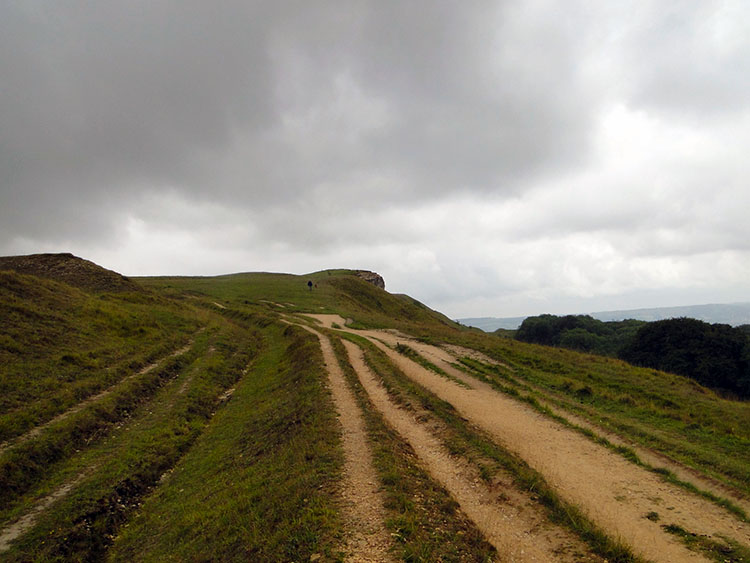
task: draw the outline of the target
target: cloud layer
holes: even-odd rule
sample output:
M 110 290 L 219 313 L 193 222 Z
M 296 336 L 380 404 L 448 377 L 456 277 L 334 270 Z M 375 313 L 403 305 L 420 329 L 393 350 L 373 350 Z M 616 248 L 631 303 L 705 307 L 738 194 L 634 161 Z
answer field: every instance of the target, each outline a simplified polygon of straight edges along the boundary
M 750 228 L 743 214 L 750 206 L 749 171 L 743 148 L 750 142 L 750 9 L 742 2 L 607 2 L 465 2 L 454 4 L 362 0 L 350 2 L 127 2 L 114 5 L 82 2 L 6 2 L 0 9 L 0 251 L 5 254 L 53 250 L 71 250 L 127 274 L 216 273 L 249 270 L 307 271 L 329 267 L 363 267 L 380 270 L 392 290 L 404 291 L 454 316 L 509 315 L 746 299 L 750 269 Z

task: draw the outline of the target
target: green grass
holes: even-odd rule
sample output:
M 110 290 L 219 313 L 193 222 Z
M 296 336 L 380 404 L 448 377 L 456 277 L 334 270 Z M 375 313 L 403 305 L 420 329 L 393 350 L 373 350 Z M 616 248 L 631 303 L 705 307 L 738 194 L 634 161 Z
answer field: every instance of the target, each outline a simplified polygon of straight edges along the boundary
M 186 343 L 203 321 L 195 310 L 186 310 L 161 297 L 144 293 L 132 294 L 89 294 L 61 283 L 0 271 L 0 318 L 4 319 L 0 341 L 0 442 L 13 438 L 67 410 L 82 400 L 106 388 Z
M 145 498 L 158 484 L 162 475 L 176 464 L 206 427 L 218 406 L 221 393 L 238 379 L 255 351 L 255 340 L 250 332 L 225 324 L 220 330 L 211 332 L 200 345 L 202 353 L 173 379 L 160 388 L 151 400 L 134 407 L 129 418 L 111 432 L 108 437 L 71 456 L 58 465 L 47 467 L 51 474 L 43 476 L 51 483 L 41 482 L 37 489 L 22 499 L 29 505 L 44 492 L 61 483 L 54 475 L 84 474 L 84 479 L 71 493 L 42 514 L 36 526 L 14 544 L 10 552 L 3 555 L 9 561 L 99 560 L 105 556 L 112 540 Z
M 676 536 L 691 550 L 702 554 L 714 561 L 721 563 L 737 563 L 750 562 L 750 549 L 728 538 L 720 538 L 725 541 L 718 541 L 706 536 L 692 533 L 677 525 L 662 525 L 662 527 L 665 531 Z
M 202 299 L 211 299 L 236 305 L 261 304 L 274 313 L 304 312 L 311 313 L 336 313 L 354 320 L 355 325 L 364 328 L 377 328 L 394 326 L 411 331 L 418 331 L 428 327 L 446 328 L 458 326 L 443 315 L 432 310 L 408 296 L 391 294 L 357 277 L 349 270 L 327 270 L 303 275 L 267 273 L 247 273 L 213 277 L 175 277 L 135 278 L 140 284 L 164 294 L 183 299 L 188 295 Z M 318 285 L 310 291 L 307 285 L 308 280 Z
M 109 558 L 116 561 L 179 561 L 192 560 L 253 561 L 307 561 L 316 553 L 335 560 L 341 524 L 335 494 L 342 463 L 334 411 L 323 381 L 322 357 L 316 340 L 300 329 L 274 326 L 264 330 L 264 349 L 248 374 L 239 384 L 230 401 L 163 486 L 145 502 L 139 514 L 117 540 Z
M 466 360 L 461 366 L 553 418 L 547 404 L 670 457 L 750 496 L 750 403 L 724 400 L 686 378 L 630 366 L 618 360 L 522 343 L 459 326 L 409 297 L 389 294 L 340 269 L 299 276 L 262 273 L 212 277 L 139 278 L 143 291 L 116 294 L 88 292 L 58 282 L 0 271 L 0 441 L 10 444 L 0 455 L 0 522 L 11 522 L 60 485 L 84 474 L 72 492 L 41 515 L 36 525 L 3 558 L 27 561 L 133 559 L 301 561 L 319 553 L 324 561 L 340 559 L 341 523 L 336 497 L 341 461 L 335 417 L 325 388 L 319 347 L 312 335 L 279 325 L 279 316 L 293 312 L 341 314 L 359 328 L 396 328 L 430 344 L 448 342 L 473 348 L 509 365 L 498 368 Z M 443 490 L 422 471 L 409 447 L 388 429 L 357 387 L 375 449 L 377 467 L 388 502 L 389 522 L 399 556 L 408 560 L 485 560 L 491 551 Z M 561 503 L 540 476 L 464 422 L 449 406 L 402 377 L 376 349 L 353 336 L 366 349 L 370 363 L 379 371 L 396 399 L 436 418 L 445 428 L 446 446 L 476 462 L 480 474 L 489 481 L 498 470 L 511 473 L 521 489 L 532 490 L 552 519 L 571 527 L 611 561 L 633 560 L 630 554 L 593 527 L 574 507 Z M 45 428 L 38 436 L 24 441 L 19 437 L 107 388 L 110 395 Z M 746 558 L 744 548 L 728 543 L 711 547 L 715 553 Z M 639 463 L 631 449 L 610 445 L 593 431 L 578 430 Z M 160 358 L 160 367 L 142 376 L 124 379 Z M 193 338 L 192 350 L 180 358 L 166 358 Z M 236 381 L 237 389 L 226 404 L 217 398 Z M 651 468 L 668 480 L 689 488 L 667 471 Z M 256 354 L 252 368 L 244 378 L 241 371 Z M 686 542 L 694 536 L 674 530 Z

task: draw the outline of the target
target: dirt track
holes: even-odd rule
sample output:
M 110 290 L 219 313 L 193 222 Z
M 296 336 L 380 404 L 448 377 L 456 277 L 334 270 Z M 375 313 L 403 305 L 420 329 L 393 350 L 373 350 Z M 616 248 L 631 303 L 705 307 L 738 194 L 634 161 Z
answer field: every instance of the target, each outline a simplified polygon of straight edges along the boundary
M 637 466 L 569 429 L 539 414 L 523 404 L 497 392 L 478 381 L 472 381 L 472 389 L 467 389 L 422 367 L 382 343 L 393 346 L 404 338 L 385 331 L 354 331 L 350 332 L 368 337 L 408 376 L 454 406 L 460 414 L 490 434 L 500 444 L 519 455 L 544 476 L 563 498 L 582 508 L 589 517 L 613 536 L 620 538 L 638 553 L 654 561 L 706 561 L 702 556 L 690 551 L 674 537 L 663 530 L 661 524 L 676 524 L 691 532 L 716 537 L 722 535 L 736 540 L 746 545 L 750 544 L 750 526 L 714 504 L 663 481 L 656 475 Z M 657 523 L 644 517 L 655 511 L 661 519 Z M 442 350 L 431 346 L 433 355 L 447 354 Z M 326 323 L 334 322 L 341 323 L 341 319 L 323 318 Z M 427 345 L 419 344 L 423 354 Z
M 581 555 L 588 550 L 579 540 L 570 533 L 550 524 L 533 503 L 516 491 L 507 490 L 502 501 L 498 501 L 498 494 L 480 480 L 475 469 L 464 461 L 450 455 L 439 439 L 409 412 L 396 406 L 389 398 L 387 392 L 366 364 L 361 349 L 351 342 L 344 341 L 350 361 L 370 399 L 385 419 L 412 447 L 432 476 L 446 488 L 498 552 L 499 561 L 581 561 L 596 560 L 596 557 Z
M 318 337 L 329 376 L 329 383 L 342 427 L 342 441 L 345 457 L 345 468 L 342 492 L 349 530 L 346 561 L 360 563 L 394 561 L 388 550 L 391 545 L 390 538 L 384 525 L 385 517 L 382 498 L 379 492 L 379 481 L 373 465 L 371 452 L 369 447 L 363 418 L 353 394 L 347 384 L 329 341 L 323 334 L 304 326 Z

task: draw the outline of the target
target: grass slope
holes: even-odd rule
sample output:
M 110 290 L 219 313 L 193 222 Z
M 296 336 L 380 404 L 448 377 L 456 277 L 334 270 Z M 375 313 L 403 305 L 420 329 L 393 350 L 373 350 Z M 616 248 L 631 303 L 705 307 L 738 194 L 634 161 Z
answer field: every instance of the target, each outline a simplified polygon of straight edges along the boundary
M 330 270 L 302 276 L 264 273 L 205 277 L 138 278 L 138 290 L 111 292 L 94 289 L 96 282 L 71 284 L 10 271 L 0 271 L 0 455 L 0 525 L 7 526 L 66 483 L 71 491 L 40 514 L 34 526 L 1 555 L 11 561 L 98 560 L 283 560 L 340 560 L 342 529 L 335 489 L 342 467 L 336 419 L 326 390 L 320 349 L 312 336 L 281 323 L 293 312 L 340 314 L 359 327 L 397 328 L 428 342 L 458 344 L 479 350 L 505 365 L 497 368 L 467 357 L 464 366 L 528 402 L 547 402 L 725 482 L 740 494 L 750 495 L 750 404 L 725 400 L 685 378 L 634 367 L 616 360 L 527 344 L 459 326 L 407 296 L 392 295 L 344 270 Z M 414 464 L 411 455 L 367 408 L 368 430 L 376 447 L 376 460 L 392 516 L 389 524 L 398 537 L 400 557 L 411 560 L 484 560 L 490 553 L 468 523 L 462 522 L 444 496 Z M 450 410 L 393 375 L 391 385 L 429 409 L 454 431 L 453 447 L 511 469 L 501 453 L 466 430 Z M 605 538 L 588 538 L 601 554 L 629 559 Z M 178 358 L 169 355 L 189 343 L 189 350 Z M 158 365 L 144 374 L 137 373 L 154 362 Z M 224 393 L 237 386 L 230 400 Z M 443 535 L 428 532 L 437 525 Z M 94 268 L 85 275 L 102 276 Z M 91 400 L 106 389 L 108 396 Z

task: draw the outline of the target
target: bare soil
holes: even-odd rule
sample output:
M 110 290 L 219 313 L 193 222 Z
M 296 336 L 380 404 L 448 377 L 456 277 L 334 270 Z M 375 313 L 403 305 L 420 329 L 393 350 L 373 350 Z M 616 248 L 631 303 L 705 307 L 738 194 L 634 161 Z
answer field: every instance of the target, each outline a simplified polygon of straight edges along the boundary
M 350 361 L 372 402 L 388 423 L 409 443 L 432 476 L 443 485 L 496 549 L 501 561 L 601 561 L 597 557 L 590 554 L 586 546 L 571 533 L 551 524 L 536 503 L 510 485 L 508 478 L 505 484 L 489 485 L 479 478 L 478 471 L 465 460 L 450 454 L 436 435 L 412 413 L 396 406 L 391 400 L 378 378 L 365 363 L 362 350 L 352 342 L 344 341 Z
M 322 334 L 308 327 L 303 327 L 318 336 L 329 376 L 329 384 L 342 428 L 342 441 L 345 457 L 345 476 L 342 485 L 342 494 L 348 529 L 346 561 L 358 563 L 373 562 L 388 562 L 394 560 L 388 550 L 393 546 L 390 537 L 385 527 L 385 513 L 382 496 L 379 490 L 379 481 L 373 463 L 363 417 L 355 398 L 346 381 L 328 338 Z
M 58 500 L 65 496 L 78 484 L 86 477 L 94 471 L 94 467 L 90 467 L 73 479 L 62 485 L 50 494 L 37 502 L 32 509 L 18 520 L 9 525 L 0 531 L 0 553 L 6 551 L 10 548 L 11 542 L 22 535 L 34 525 L 38 517 Z
M 593 431 L 598 435 L 604 437 L 615 445 L 628 446 L 645 462 L 652 466 L 670 470 L 680 479 L 691 483 L 700 489 L 719 496 L 728 497 L 745 511 L 750 513 L 750 500 L 734 489 L 718 481 L 657 452 L 638 445 L 618 435 L 568 411 L 562 409 L 542 399 L 540 402 L 555 414 L 563 417 L 573 424 Z M 502 365 L 478 352 L 455 346 L 436 347 L 414 340 L 409 340 L 409 345 L 447 373 L 463 381 L 472 388 L 491 389 L 489 386 L 453 367 L 460 357 L 470 357 L 489 364 Z M 544 397 L 545 390 L 537 388 L 533 384 L 525 383 Z M 390 336 L 379 334 L 381 340 L 393 342 Z M 401 335 L 401 339 L 409 338 Z
M 589 517 L 612 535 L 622 539 L 638 553 L 654 561 L 701 561 L 705 560 L 662 529 L 661 524 L 676 524 L 691 532 L 708 536 L 720 541 L 720 536 L 731 538 L 746 545 L 750 544 L 750 526 L 723 509 L 704 499 L 663 481 L 656 475 L 631 463 L 573 431 L 541 415 L 529 407 L 494 390 L 486 384 L 473 380 L 471 389 L 465 388 L 424 368 L 382 343 L 387 342 L 392 346 L 403 337 L 380 331 L 351 331 L 367 336 L 408 376 L 454 406 L 462 416 L 486 431 L 505 447 L 519 455 L 544 476 L 563 498 L 582 508 Z M 447 352 L 431 346 L 431 361 Z M 411 341 L 410 345 L 424 353 L 428 345 Z M 646 518 L 651 512 L 659 515 L 658 523 Z

